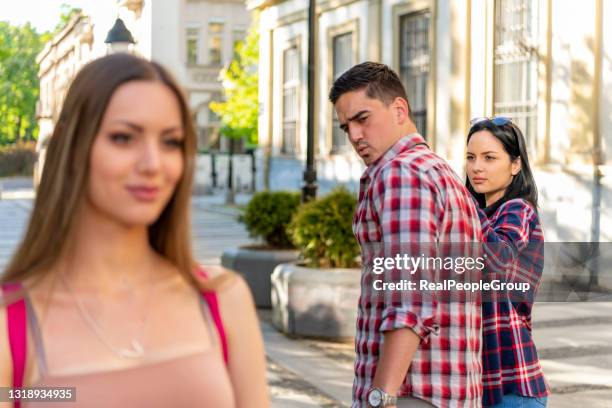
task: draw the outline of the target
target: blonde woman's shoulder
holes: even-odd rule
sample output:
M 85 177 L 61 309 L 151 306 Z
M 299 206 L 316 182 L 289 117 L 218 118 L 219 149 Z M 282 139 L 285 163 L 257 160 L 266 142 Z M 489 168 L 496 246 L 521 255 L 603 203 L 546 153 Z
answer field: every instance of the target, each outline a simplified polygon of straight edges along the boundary
M 202 265 L 201 269 L 205 274 L 198 274 L 198 279 L 205 290 L 209 290 L 213 291 L 217 294 L 222 311 L 226 314 L 232 314 L 236 311 L 244 310 L 246 308 L 254 307 L 254 303 L 252 297 L 249 287 L 241 276 L 231 270 L 219 265 Z

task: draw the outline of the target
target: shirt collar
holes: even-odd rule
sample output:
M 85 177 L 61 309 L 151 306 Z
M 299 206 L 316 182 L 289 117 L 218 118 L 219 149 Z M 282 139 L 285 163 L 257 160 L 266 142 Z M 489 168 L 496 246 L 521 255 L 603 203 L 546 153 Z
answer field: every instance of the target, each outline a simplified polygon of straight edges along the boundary
M 418 144 L 426 144 L 424 138 L 418 133 L 412 133 L 401 138 L 384 153 L 378 160 L 366 167 L 360 179 L 372 178 L 378 169 L 379 169 L 399 154 L 412 148 Z

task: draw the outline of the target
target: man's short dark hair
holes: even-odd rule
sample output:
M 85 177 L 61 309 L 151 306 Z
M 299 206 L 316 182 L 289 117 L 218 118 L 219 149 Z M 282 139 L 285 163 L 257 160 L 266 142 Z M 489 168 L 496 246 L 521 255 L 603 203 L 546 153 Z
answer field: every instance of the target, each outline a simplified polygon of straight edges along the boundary
M 354 66 L 342 74 L 333 84 L 329 94 L 329 99 L 334 105 L 344 93 L 365 89 L 367 97 L 379 100 L 388 106 L 399 96 L 408 102 L 406 91 L 397 74 L 385 64 L 373 62 L 365 62 Z

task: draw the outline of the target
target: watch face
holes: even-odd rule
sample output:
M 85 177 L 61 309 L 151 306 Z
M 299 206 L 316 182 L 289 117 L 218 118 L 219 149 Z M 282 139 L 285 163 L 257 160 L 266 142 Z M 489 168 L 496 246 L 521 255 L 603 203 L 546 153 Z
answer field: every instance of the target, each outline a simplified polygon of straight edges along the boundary
M 382 402 L 382 395 L 380 391 L 376 389 L 374 389 L 369 393 L 368 398 L 368 402 L 371 406 L 376 407 L 378 407 Z

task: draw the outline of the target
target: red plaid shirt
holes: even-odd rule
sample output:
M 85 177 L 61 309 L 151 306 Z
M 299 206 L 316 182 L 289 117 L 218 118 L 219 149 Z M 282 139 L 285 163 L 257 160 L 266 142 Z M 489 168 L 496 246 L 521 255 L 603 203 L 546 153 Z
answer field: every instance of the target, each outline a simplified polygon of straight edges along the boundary
M 505 394 L 515 394 L 534 397 L 543 397 L 551 394 L 544 377 L 532 335 L 531 322 L 532 300 L 514 300 L 509 298 L 483 303 L 483 406 L 490 406 L 500 403 Z M 533 289 L 529 296 L 534 297 L 540 285 L 544 262 L 543 234 L 537 214 L 529 203 L 522 199 L 514 199 L 506 202 L 497 208 L 478 209 L 483 231 L 483 240 L 491 245 L 484 246 L 488 256 L 487 266 L 492 271 L 502 271 L 507 282 L 529 283 Z
M 402 328 L 411 328 L 422 339 L 404 381 L 398 392 L 398 396 L 412 396 L 428 401 L 438 407 L 480 407 L 482 394 L 481 375 L 481 310 L 478 302 L 436 302 L 410 301 L 403 303 L 371 302 L 364 293 L 368 284 L 365 269 L 362 273 L 362 294 L 360 298 L 357 316 L 355 378 L 353 388 L 353 407 L 366 406 L 367 393 L 375 374 L 384 332 Z M 429 149 L 420 135 L 412 134 L 401 139 L 376 162 L 365 169 L 360 181 L 359 203 L 353 221 L 353 231 L 361 247 L 364 266 L 368 262 L 365 248 L 373 244 L 397 245 L 409 243 L 466 242 L 481 242 L 481 229 L 477 213 L 470 196 L 460 179 L 447 163 Z

